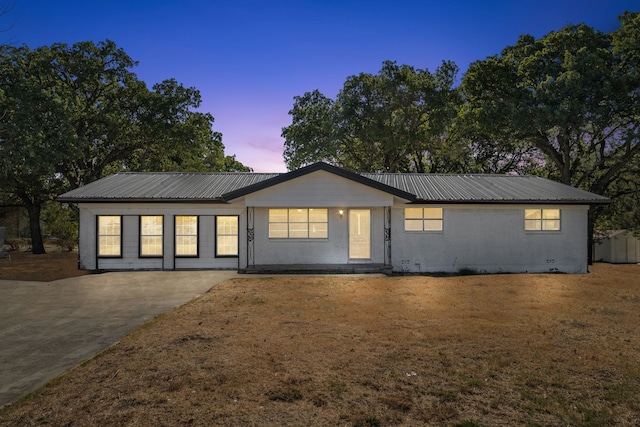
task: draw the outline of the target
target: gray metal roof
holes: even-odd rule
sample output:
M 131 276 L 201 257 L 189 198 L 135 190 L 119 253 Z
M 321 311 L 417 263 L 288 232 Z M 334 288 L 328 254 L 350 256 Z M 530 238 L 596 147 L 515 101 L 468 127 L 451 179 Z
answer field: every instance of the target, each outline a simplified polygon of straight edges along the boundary
M 63 194 L 57 200 L 64 202 L 175 202 L 180 201 L 224 203 L 240 195 L 248 194 L 320 169 L 325 170 L 384 191 L 393 191 L 416 203 L 552 203 L 588 204 L 609 203 L 607 198 L 543 178 L 531 176 L 497 175 L 466 175 L 365 173 L 357 174 L 322 163 L 318 163 L 289 173 L 118 173 Z
M 224 202 L 222 195 L 228 192 L 254 184 L 281 175 L 277 173 L 248 173 L 242 172 L 232 173 L 165 173 L 118 173 L 104 178 L 61 195 L 57 200 L 75 202 L 118 201 L 199 201 L 208 202 L 215 201 Z
M 410 173 L 406 174 L 370 173 L 362 173 L 365 177 L 405 191 L 416 196 L 416 203 L 422 202 L 475 203 L 525 203 L 530 202 L 567 203 L 608 203 L 609 199 L 601 196 L 550 180 L 535 176 L 467 174 L 457 175 L 429 174 L 422 174 Z

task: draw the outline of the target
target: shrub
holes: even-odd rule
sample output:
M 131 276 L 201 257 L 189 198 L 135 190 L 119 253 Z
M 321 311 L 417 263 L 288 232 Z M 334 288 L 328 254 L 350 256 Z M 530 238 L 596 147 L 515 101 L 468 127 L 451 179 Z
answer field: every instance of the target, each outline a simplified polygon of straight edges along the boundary
M 12 251 L 18 251 L 23 248 L 27 248 L 31 246 L 31 240 L 26 238 L 13 238 L 9 239 L 5 239 L 5 244 L 9 246 L 9 250 Z

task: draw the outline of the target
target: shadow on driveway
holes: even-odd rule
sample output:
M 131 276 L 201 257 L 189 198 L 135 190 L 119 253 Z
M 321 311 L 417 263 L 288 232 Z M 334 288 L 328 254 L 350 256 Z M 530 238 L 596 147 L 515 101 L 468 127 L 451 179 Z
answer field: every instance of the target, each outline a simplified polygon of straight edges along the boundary
M 115 343 L 125 335 L 149 320 L 206 292 L 218 283 L 238 276 L 235 271 L 179 271 L 175 272 L 124 272 L 97 274 L 47 282 L 0 281 L 0 407 L 15 401 L 103 349 Z

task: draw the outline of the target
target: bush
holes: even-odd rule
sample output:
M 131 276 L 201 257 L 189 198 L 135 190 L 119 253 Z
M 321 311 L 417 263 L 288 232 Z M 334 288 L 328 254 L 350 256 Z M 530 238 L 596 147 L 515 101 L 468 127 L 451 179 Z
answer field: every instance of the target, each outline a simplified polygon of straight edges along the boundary
M 71 250 L 76 246 L 78 239 L 78 213 L 68 205 L 64 205 L 56 202 L 50 202 L 45 205 L 42 214 L 43 221 L 45 222 L 45 229 L 48 235 L 56 239 L 58 245 L 64 249 Z
M 10 239 L 5 239 L 5 244 L 9 246 L 9 251 L 18 251 L 22 248 L 29 248 L 31 245 L 31 240 L 27 238 L 12 238 Z
M 78 239 L 52 239 L 47 242 L 58 246 L 61 250 L 62 251 L 69 252 L 73 251 L 76 247 L 78 243 Z

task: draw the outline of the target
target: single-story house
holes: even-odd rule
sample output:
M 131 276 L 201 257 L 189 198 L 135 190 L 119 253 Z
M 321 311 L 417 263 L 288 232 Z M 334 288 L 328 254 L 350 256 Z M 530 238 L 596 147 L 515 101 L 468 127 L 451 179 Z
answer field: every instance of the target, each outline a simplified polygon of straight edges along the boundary
M 612 263 L 640 263 L 640 239 L 634 236 L 632 232 L 628 230 L 612 230 L 604 232 L 604 236 L 594 239 L 594 260 Z
M 356 173 L 323 163 L 316 163 L 287 173 L 117 173 L 61 195 L 58 201 L 77 204 L 80 213 L 79 267 L 88 270 L 236 269 L 243 272 L 282 271 L 383 271 L 425 273 L 473 271 L 480 272 L 551 272 L 586 273 L 588 261 L 587 217 L 590 205 L 608 203 L 607 198 L 535 176 L 414 174 L 410 173 Z

